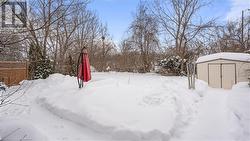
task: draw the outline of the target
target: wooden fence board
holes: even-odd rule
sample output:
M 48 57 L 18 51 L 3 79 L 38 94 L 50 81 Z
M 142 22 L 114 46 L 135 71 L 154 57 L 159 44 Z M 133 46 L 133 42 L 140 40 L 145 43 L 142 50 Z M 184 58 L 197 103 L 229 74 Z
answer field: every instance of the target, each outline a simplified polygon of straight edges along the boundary
M 0 81 L 4 82 L 6 85 L 10 86 L 17 85 L 22 81 L 27 79 L 28 77 L 28 67 L 27 62 L 17 62 L 3 61 L 1 62 L 0 60 Z

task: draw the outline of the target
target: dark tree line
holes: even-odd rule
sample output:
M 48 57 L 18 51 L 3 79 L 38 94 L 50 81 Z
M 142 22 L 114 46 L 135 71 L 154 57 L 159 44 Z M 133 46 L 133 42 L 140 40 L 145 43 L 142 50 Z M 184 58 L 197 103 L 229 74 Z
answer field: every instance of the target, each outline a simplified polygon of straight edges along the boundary
M 91 64 L 98 71 L 107 71 L 111 70 L 115 71 L 148 72 L 154 70 L 155 65 L 159 64 L 159 60 L 177 58 L 184 61 L 179 61 L 178 68 L 178 74 L 185 73 L 186 63 L 195 61 L 201 55 L 219 52 L 245 52 L 250 49 L 250 14 L 246 14 L 244 20 L 243 25 L 241 19 L 230 21 L 224 25 L 218 24 L 215 17 L 205 21 L 199 13 L 201 9 L 211 4 L 206 0 L 164 0 L 142 1 L 138 4 L 136 12 L 133 16 L 133 20 L 129 26 L 126 37 L 121 41 L 119 45 L 115 45 L 110 36 L 106 25 L 102 23 L 96 13 L 88 9 L 89 0 L 31 0 L 29 3 L 29 17 L 27 23 L 27 28 L 20 30 L 13 30 L 9 31 L 1 27 L 0 37 L 0 60 L 21 60 L 28 59 L 30 63 L 30 75 L 32 79 L 37 78 L 45 78 L 51 73 L 56 72 L 66 74 L 75 75 L 76 67 L 77 57 L 83 47 L 88 47 Z

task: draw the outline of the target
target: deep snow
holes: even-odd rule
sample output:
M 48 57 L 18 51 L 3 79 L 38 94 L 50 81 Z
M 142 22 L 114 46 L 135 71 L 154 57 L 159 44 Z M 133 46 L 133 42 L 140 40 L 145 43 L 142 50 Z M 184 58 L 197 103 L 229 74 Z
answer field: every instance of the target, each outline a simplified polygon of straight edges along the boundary
M 165 77 L 154 74 L 113 73 L 93 73 L 93 79 L 82 89 L 77 89 L 76 78 L 57 74 L 52 75 L 46 80 L 26 81 L 22 82 L 27 85 L 31 85 L 24 95 L 16 102 L 20 105 L 10 105 L 0 108 L 0 122 L 8 123 L 8 120 L 15 120 L 16 123 L 24 121 L 28 123 L 23 129 L 32 128 L 36 129 L 36 136 L 49 140 L 151 140 L 176 140 L 180 141 L 193 140 L 240 140 L 245 141 L 250 139 L 249 124 L 250 115 L 248 109 L 250 101 L 249 96 L 249 89 L 246 83 L 242 83 L 234 87 L 233 90 L 221 90 L 208 88 L 204 82 L 200 81 L 197 82 L 197 90 L 187 90 L 187 79 L 184 77 Z M 4 138 L 8 126 L 4 123 L 0 128 L 0 137 Z M 32 137 L 34 133 L 30 133 Z

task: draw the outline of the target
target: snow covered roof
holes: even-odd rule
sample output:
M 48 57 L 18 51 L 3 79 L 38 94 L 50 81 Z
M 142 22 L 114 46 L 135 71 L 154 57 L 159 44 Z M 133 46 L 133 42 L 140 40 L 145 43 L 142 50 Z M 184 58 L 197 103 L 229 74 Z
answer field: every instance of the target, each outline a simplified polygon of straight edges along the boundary
M 213 60 L 221 59 L 232 60 L 241 61 L 245 61 L 250 62 L 250 54 L 244 53 L 235 53 L 227 52 L 223 52 L 221 53 L 217 53 L 204 56 L 200 57 L 197 59 L 196 63 L 200 63 Z

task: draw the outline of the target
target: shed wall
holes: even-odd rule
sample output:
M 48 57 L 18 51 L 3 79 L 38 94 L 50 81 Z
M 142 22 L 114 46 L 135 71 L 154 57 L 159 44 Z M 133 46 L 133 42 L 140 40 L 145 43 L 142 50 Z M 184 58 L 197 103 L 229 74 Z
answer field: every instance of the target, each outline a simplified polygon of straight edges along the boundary
M 197 64 L 197 75 L 198 79 L 208 82 L 208 63 L 199 63 L 201 64 Z

